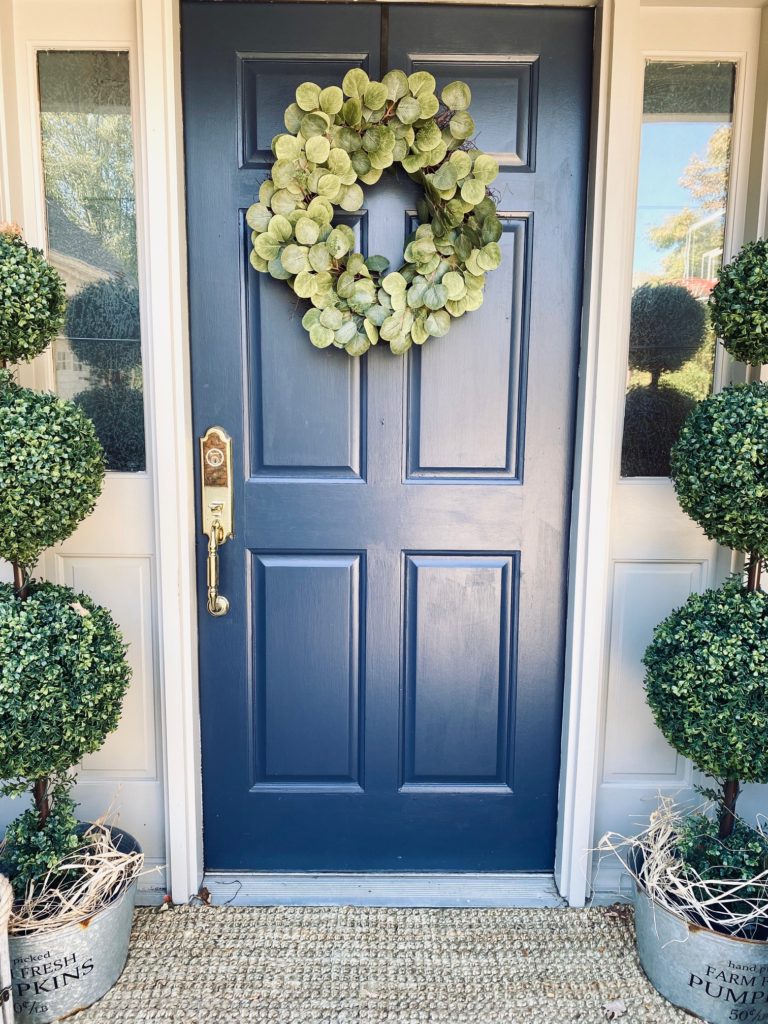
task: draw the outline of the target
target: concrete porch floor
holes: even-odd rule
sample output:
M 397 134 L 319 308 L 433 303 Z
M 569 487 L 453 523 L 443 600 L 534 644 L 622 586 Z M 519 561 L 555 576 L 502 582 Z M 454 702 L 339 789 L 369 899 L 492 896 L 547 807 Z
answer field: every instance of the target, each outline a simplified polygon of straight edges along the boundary
M 617 906 L 591 909 L 401 909 L 358 907 L 288 907 L 139 909 L 136 914 L 128 964 L 117 986 L 98 1004 L 72 1018 L 74 1024 L 382 1024 L 597 1024 L 609 1018 L 602 1005 L 621 999 L 628 1012 L 617 1018 L 627 1024 L 670 1024 L 692 1020 L 658 996 L 643 975 L 635 954 L 631 908 Z

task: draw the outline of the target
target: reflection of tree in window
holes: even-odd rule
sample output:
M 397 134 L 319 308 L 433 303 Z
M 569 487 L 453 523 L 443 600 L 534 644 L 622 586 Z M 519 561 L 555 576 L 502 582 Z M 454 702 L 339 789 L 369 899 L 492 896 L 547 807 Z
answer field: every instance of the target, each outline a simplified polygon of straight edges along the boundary
M 630 387 L 626 396 L 624 438 L 622 453 L 622 474 L 626 476 L 648 475 L 659 476 L 669 475 L 669 453 L 684 420 L 695 404 L 695 398 L 661 380 L 663 374 L 681 369 L 701 347 L 706 332 L 706 314 L 703 306 L 684 286 L 663 284 L 647 284 L 635 289 L 632 300 L 629 355 L 629 364 L 632 371 L 650 375 L 650 382 Z
M 78 402 L 94 422 L 112 471 L 139 471 L 145 467 L 133 147 L 128 53 L 104 51 L 45 51 L 38 53 L 43 158 L 50 257 L 66 281 L 69 304 L 65 337 L 56 341 L 57 386 L 62 393 Z
M 715 282 L 721 264 L 731 138 L 731 126 L 721 125 L 711 134 L 704 157 L 694 154 L 682 174 L 679 182 L 690 194 L 695 205 L 673 214 L 658 226 L 649 229 L 649 238 L 656 248 L 665 253 L 663 260 L 665 276 L 669 279 L 700 279 Z
M 631 312 L 629 363 L 621 467 L 622 476 L 669 476 L 669 452 L 691 407 L 711 391 L 715 343 L 707 312 L 707 301 L 722 265 L 731 140 L 731 118 L 734 72 L 733 64 L 650 62 L 646 69 L 644 104 L 643 157 L 638 215 L 638 241 Z M 648 217 L 661 210 L 655 222 Z
M 75 358 L 89 366 L 91 386 L 77 394 L 74 399 L 94 422 L 106 455 L 108 469 L 119 471 L 136 471 L 144 468 L 144 423 L 141 387 L 141 351 L 138 289 L 121 279 L 106 279 L 89 285 L 72 298 L 68 305 L 66 326 L 69 343 Z

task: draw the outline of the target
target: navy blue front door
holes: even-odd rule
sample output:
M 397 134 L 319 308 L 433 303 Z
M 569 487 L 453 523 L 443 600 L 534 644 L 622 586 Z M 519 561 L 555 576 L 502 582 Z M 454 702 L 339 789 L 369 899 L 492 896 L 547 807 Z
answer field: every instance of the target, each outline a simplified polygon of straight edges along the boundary
M 580 307 L 593 15 L 587 10 L 185 2 L 182 11 L 194 433 L 221 424 L 235 439 L 235 538 L 221 550 L 221 588 L 232 604 L 228 615 L 213 619 L 199 601 L 205 859 L 208 869 L 546 871 L 553 866 L 561 721 L 567 549 Z M 441 85 L 458 78 L 471 84 L 478 146 L 499 156 L 502 172 L 495 185 L 504 227 L 502 268 L 489 276 L 484 307 L 452 324 L 450 334 L 398 358 L 381 345 L 360 359 L 311 346 L 300 324 L 304 304 L 285 286 L 248 267 L 249 233 L 243 218 L 270 166 L 270 145 L 298 83 L 338 84 L 350 66 L 361 66 L 375 79 L 391 68 L 431 70 Z M 387 255 L 397 265 L 414 219 L 415 187 L 402 173 L 368 189 L 364 210 L 347 217 L 363 250 Z M 205 591 L 205 542 L 199 544 L 199 594 Z

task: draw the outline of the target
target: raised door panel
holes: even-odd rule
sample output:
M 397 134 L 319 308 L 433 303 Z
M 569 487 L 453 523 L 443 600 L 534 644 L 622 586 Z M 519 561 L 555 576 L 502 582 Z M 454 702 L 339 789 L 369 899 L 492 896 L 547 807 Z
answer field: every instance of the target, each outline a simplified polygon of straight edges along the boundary
M 452 323 L 449 335 L 412 352 L 408 399 L 408 477 L 416 479 L 519 478 L 522 469 L 527 341 L 527 317 L 533 220 L 528 214 L 502 214 L 503 235 L 500 241 L 503 270 L 488 275 L 484 302 L 480 309 Z
M 254 554 L 254 622 L 252 634 L 254 787 L 277 786 L 282 788 L 359 786 L 361 777 L 362 655 L 364 648 L 363 584 L 359 554 Z
M 470 787 L 511 787 L 509 750 L 516 660 L 515 602 L 517 587 L 517 558 L 513 555 L 409 555 L 406 560 L 404 697 L 403 704 L 403 788 L 426 785 L 444 788 Z

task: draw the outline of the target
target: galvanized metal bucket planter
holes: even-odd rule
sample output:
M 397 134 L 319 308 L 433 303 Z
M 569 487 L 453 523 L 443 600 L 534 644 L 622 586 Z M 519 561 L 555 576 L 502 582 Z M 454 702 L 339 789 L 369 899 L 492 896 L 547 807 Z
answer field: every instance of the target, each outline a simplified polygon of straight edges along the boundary
M 126 963 L 137 885 L 135 879 L 113 902 L 93 916 L 51 931 L 28 935 L 9 936 L 12 983 L 12 995 L 17 1024 L 49 1024 L 88 1006 L 102 997 L 118 979 Z M 141 851 L 138 842 L 125 831 L 114 830 L 119 835 L 118 848 L 124 852 Z
M 635 889 L 635 919 L 638 955 L 645 973 L 657 991 L 672 1003 L 712 1024 L 732 1024 L 739 1021 L 760 1024 L 768 1021 L 768 942 L 736 938 L 699 927 L 660 907 L 636 884 Z

